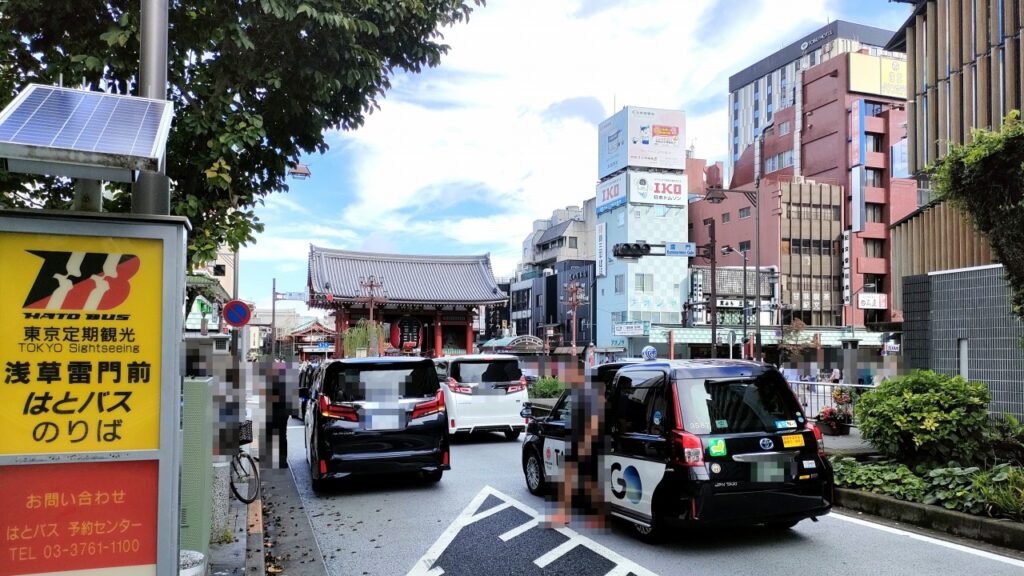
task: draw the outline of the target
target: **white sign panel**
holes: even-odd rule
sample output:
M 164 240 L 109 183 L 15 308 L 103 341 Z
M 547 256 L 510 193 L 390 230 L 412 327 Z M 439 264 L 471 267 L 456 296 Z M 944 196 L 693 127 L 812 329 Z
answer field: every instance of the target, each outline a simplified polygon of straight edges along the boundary
M 596 225 L 596 262 L 595 271 L 596 277 L 605 277 L 607 274 L 607 223 L 603 222 Z
M 611 210 L 626 203 L 627 199 L 627 177 L 624 173 L 602 182 L 598 183 L 596 190 L 596 213 L 600 214 Z
M 682 174 L 660 173 L 640 171 L 629 171 L 629 202 L 636 204 L 653 204 L 673 206 L 684 206 L 688 205 L 687 178 Z
M 684 111 L 633 107 L 626 107 L 599 125 L 599 179 L 628 166 L 680 170 L 685 169 L 685 115 Z
M 667 242 L 665 245 L 665 256 L 671 256 L 696 257 L 696 244 L 692 242 Z
M 858 309 L 877 309 L 882 310 L 887 309 L 887 295 L 884 293 L 865 293 L 863 292 L 858 294 Z
M 634 321 L 630 322 L 618 322 L 613 325 L 613 336 L 644 336 L 650 333 L 650 322 Z
M 843 301 L 844 305 L 850 305 L 852 296 L 851 275 L 851 232 L 847 230 L 842 232 L 842 251 L 843 273 Z

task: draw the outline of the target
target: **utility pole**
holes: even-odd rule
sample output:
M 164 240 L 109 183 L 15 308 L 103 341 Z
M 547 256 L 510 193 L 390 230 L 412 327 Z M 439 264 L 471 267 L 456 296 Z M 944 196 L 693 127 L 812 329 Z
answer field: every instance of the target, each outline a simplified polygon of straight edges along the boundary
M 374 308 L 376 304 L 383 303 L 387 301 L 386 293 L 383 289 L 384 285 L 384 280 L 383 276 L 379 278 L 374 275 L 367 277 L 359 277 L 360 287 L 367 292 L 367 295 L 356 298 L 356 300 L 367 304 L 369 308 L 369 321 L 372 334 L 369 353 L 372 357 L 379 355 L 378 347 L 379 341 L 379 336 L 374 321 Z
M 569 295 L 568 305 L 572 318 L 571 337 L 572 355 L 575 359 L 577 355 L 576 346 L 577 324 L 577 309 L 581 306 L 586 304 L 587 300 L 584 286 L 576 281 L 572 281 L 564 286 Z
M 167 89 L 168 19 L 168 0 L 141 0 L 140 14 L 141 52 L 139 82 L 140 96 L 160 100 L 166 100 Z M 132 213 L 166 215 L 170 213 L 169 180 L 165 173 L 165 159 L 161 159 L 159 172 L 141 171 L 132 193 Z
M 276 361 L 277 357 L 276 326 L 276 302 L 278 298 L 278 294 L 276 290 L 276 278 L 274 278 L 272 282 L 272 317 L 270 334 L 271 340 L 271 345 L 270 349 L 271 355 L 271 362 Z
M 706 251 L 703 257 L 710 260 L 711 276 L 711 293 L 708 306 L 711 317 L 711 358 L 717 358 L 717 283 L 716 256 L 717 250 L 716 245 L 715 222 L 715 218 L 707 218 L 702 222 L 708 227 L 709 239 L 709 243 L 700 247 Z

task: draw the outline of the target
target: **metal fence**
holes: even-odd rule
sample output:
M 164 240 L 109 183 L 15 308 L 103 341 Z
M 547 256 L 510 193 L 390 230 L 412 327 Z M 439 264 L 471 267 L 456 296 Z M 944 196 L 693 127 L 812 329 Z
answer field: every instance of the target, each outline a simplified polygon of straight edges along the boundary
M 791 388 L 804 409 L 805 414 L 811 419 L 816 419 L 821 410 L 828 406 L 839 409 L 844 405 L 853 418 L 852 426 L 857 426 L 856 412 L 858 402 L 863 393 L 873 389 L 873 385 L 858 385 L 811 381 L 788 381 Z

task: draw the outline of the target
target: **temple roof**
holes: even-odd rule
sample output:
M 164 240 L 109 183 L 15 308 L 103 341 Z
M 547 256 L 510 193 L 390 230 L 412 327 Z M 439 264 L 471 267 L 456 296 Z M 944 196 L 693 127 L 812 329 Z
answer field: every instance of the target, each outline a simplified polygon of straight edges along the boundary
M 308 282 L 311 306 L 330 307 L 319 296 L 331 295 L 332 302 L 356 302 L 370 294 L 360 284 L 360 279 L 372 276 L 383 280 L 382 292 L 389 304 L 456 304 L 477 305 L 501 303 L 509 298 L 499 287 L 493 276 L 489 255 L 454 256 L 398 255 L 348 251 L 310 246 Z

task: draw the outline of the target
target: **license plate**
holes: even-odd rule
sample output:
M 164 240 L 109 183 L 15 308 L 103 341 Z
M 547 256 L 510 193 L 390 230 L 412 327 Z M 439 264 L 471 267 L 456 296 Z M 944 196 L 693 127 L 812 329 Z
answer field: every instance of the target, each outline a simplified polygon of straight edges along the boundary
M 368 424 L 367 429 L 376 431 L 379 430 L 396 430 L 401 428 L 401 424 L 399 416 L 396 414 L 382 414 L 376 415 L 372 414 L 367 417 Z
M 779 461 L 768 461 L 766 462 L 755 462 L 752 466 L 752 481 L 757 482 L 785 482 L 785 467 L 783 462 Z
M 802 435 L 782 435 L 783 445 L 786 448 L 801 447 L 805 447 L 805 441 Z

